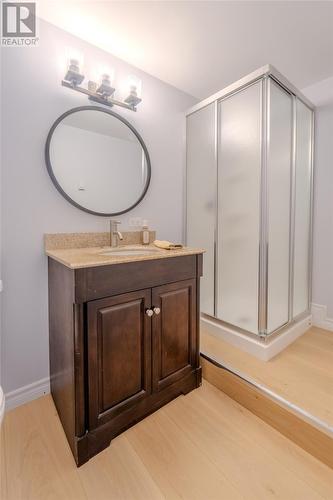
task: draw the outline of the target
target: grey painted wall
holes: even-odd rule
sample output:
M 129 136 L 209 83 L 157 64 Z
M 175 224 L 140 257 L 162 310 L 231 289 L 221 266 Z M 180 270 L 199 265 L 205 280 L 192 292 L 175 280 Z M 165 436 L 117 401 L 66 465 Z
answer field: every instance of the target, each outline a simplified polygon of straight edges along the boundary
M 329 318 L 333 318 L 333 202 L 333 145 L 332 141 L 333 137 L 333 103 L 317 108 L 316 113 L 315 138 L 316 136 L 315 147 L 314 210 L 314 233 L 313 256 L 313 291 L 312 302 L 318 304 L 327 306 L 327 314 Z
M 49 128 L 57 117 L 66 110 L 89 103 L 86 97 L 59 86 L 66 66 L 66 52 L 68 47 L 79 49 L 84 55 L 84 71 L 87 76 L 94 74 L 99 65 L 109 65 L 115 68 L 117 75 L 123 78 L 133 73 L 143 80 L 143 102 L 137 113 L 119 109 L 118 111 L 136 127 L 145 141 L 151 156 L 152 168 L 152 181 L 147 196 L 137 208 L 120 218 L 126 228 L 129 217 L 138 216 L 148 219 L 151 227 L 156 229 L 159 237 L 179 241 L 182 236 L 184 119 L 181 113 L 195 102 L 193 98 L 49 24 L 40 21 L 40 44 L 38 48 L 3 48 L 2 70 L 4 75 L 2 92 L 3 158 L 2 186 L 3 248 L 2 264 L 4 285 L 3 300 L 3 383 L 6 393 L 48 376 L 48 319 L 47 296 L 47 261 L 43 251 L 43 233 L 50 232 L 104 231 L 107 227 L 107 220 L 84 213 L 72 206 L 60 196 L 49 179 L 44 162 L 44 144 Z

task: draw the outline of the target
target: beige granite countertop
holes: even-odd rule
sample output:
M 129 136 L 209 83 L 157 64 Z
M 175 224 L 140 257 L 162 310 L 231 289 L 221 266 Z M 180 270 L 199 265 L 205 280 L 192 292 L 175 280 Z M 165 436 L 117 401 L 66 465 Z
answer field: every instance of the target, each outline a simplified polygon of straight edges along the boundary
M 75 248 L 51 249 L 46 249 L 46 255 L 72 269 L 91 267 L 139 261 L 153 260 L 157 259 L 177 257 L 204 253 L 205 249 L 199 249 L 187 247 L 183 247 L 182 249 L 166 250 L 160 249 L 152 245 L 142 246 L 144 245 L 131 245 L 130 248 L 147 249 L 152 248 L 157 251 L 148 255 L 101 255 L 101 253 L 110 250 L 110 247 L 97 247 Z M 117 249 L 125 250 L 130 247 L 121 245 Z

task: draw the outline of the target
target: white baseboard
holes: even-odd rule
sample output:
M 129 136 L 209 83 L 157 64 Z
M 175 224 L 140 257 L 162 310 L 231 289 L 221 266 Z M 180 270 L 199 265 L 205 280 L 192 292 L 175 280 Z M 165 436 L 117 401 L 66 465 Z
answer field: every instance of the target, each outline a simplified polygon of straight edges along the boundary
M 333 331 L 333 318 L 331 318 L 327 317 L 327 306 L 313 303 L 311 305 L 312 320 L 312 324 L 315 326 L 331 331 Z
M 206 317 L 201 317 L 201 325 L 203 329 L 213 335 L 222 339 L 236 347 L 254 356 L 263 361 L 267 361 L 274 357 L 307 331 L 311 325 L 311 316 L 308 316 L 287 328 L 272 338 L 265 341 L 262 340 L 253 336 L 246 335 L 234 330 L 230 327 L 226 326 L 217 320 Z M 208 355 L 210 353 L 204 353 Z
M 50 392 L 50 382 L 49 378 L 45 378 L 30 384 L 22 387 L 16 390 L 6 393 L 5 398 L 5 410 L 7 411 L 15 408 L 28 402 L 38 398 Z

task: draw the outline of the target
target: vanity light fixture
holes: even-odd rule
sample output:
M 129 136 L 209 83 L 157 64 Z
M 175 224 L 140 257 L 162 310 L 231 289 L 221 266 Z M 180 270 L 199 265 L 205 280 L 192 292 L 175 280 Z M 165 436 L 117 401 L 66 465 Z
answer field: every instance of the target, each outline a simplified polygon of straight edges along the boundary
M 106 105 L 110 107 L 116 105 L 136 112 L 137 105 L 143 100 L 139 97 L 138 92 L 141 92 L 141 81 L 135 77 L 129 77 L 129 94 L 124 101 L 120 101 L 114 98 L 115 89 L 112 84 L 112 79 L 110 75 L 106 73 L 102 74 L 100 85 L 93 81 L 88 81 L 88 88 L 80 86 L 84 79 L 84 75 L 80 74 L 79 62 L 75 59 L 70 59 L 68 69 L 61 85 L 87 95 L 90 100 Z

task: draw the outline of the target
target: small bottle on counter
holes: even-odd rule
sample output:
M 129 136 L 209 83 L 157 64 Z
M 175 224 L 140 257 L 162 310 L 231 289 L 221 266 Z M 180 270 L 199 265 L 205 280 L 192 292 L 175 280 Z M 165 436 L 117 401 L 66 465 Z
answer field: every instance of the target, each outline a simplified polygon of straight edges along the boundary
M 150 238 L 148 226 L 148 222 L 147 220 L 143 220 L 142 233 L 142 244 L 144 245 L 148 245 L 150 241 L 149 242 Z

